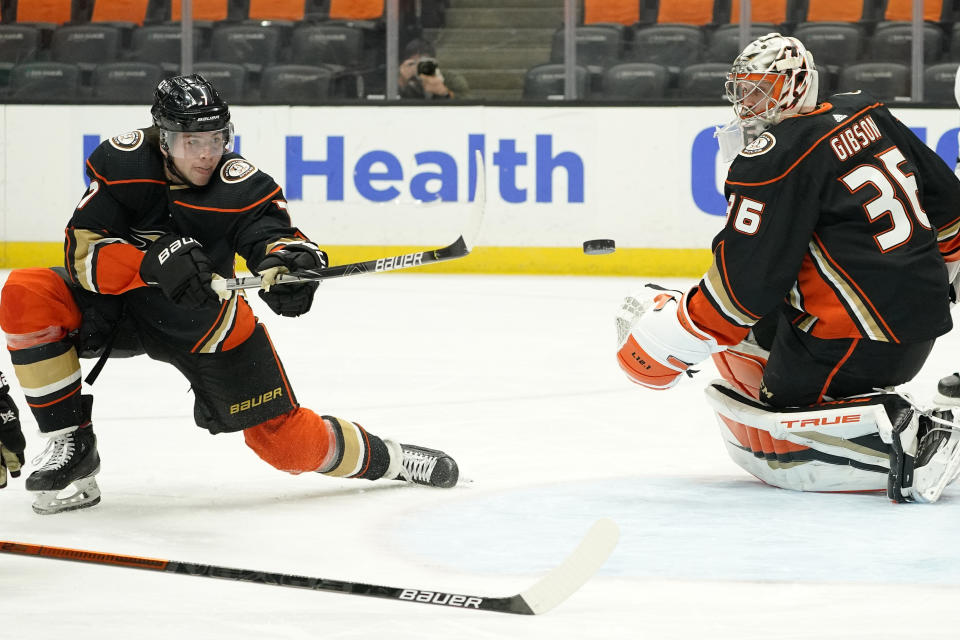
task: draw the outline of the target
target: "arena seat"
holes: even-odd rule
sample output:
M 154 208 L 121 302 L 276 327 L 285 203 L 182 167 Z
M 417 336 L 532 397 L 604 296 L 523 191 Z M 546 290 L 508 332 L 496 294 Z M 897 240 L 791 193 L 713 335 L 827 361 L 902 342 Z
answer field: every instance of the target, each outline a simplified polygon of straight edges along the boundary
M 855 22 L 875 20 L 879 19 L 876 3 L 871 0 L 841 1 L 835 0 L 808 0 L 807 10 L 802 18 L 802 22 Z
M 562 99 L 564 95 L 565 69 L 564 64 L 548 63 L 532 67 L 525 73 L 523 91 L 523 98 L 537 100 Z M 578 99 L 588 98 L 590 91 L 589 72 L 586 67 L 578 65 L 576 69 L 576 91 Z
M 924 71 L 923 92 L 923 102 L 953 106 L 957 104 L 954 91 L 957 71 L 960 66 L 959 62 L 943 62 L 927 66 Z
M 328 68 L 312 65 L 295 65 L 283 64 L 266 67 L 262 75 L 260 90 L 260 103 L 265 104 L 277 104 L 306 105 L 322 103 L 330 97 L 330 91 L 334 73 Z
M 725 94 L 725 88 L 726 76 L 730 69 L 730 63 L 708 63 L 691 64 L 680 71 L 678 79 L 678 97 L 687 100 L 705 101 L 717 103 L 726 103 Z
M 90 18 L 90 22 L 126 23 L 132 25 L 142 25 L 147 19 L 147 12 L 152 0 L 95 0 Z
M 65 24 L 75 19 L 74 12 L 74 0 L 20 0 L 14 4 L 9 15 L 4 15 L 4 22 L 29 23 L 41 23 L 55 25 Z
M 604 73 L 602 81 L 602 96 L 607 99 L 640 102 L 661 99 L 665 97 L 670 78 L 670 73 L 666 67 L 657 64 L 633 62 L 615 65 L 607 69 Z
M 182 31 L 181 26 L 167 23 L 146 25 L 134 30 L 131 37 L 131 43 L 129 51 L 129 59 L 134 61 L 159 63 L 167 72 L 180 68 Z M 198 51 L 201 39 L 200 29 L 194 28 L 194 51 Z
M 865 48 L 865 31 L 863 27 L 857 24 L 849 23 L 809 23 L 798 25 L 794 34 L 806 47 L 813 55 L 815 63 L 818 68 L 826 67 L 837 73 L 842 67 L 859 61 Z
M 41 48 L 41 30 L 34 26 L 23 24 L 0 24 L 0 73 L 4 74 L 5 81 L 7 75 L 14 65 L 35 60 Z M 0 84 L 7 84 L 4 80 Z
M 910 96 L 910 71 L 908 66 L 902 63 L 886 62 L 862 62 L 849 65 L 841 70 L 838 82 L 838 90 L 843 91 L 852 91 L 861 89 L 870 93 L 883 100 L 892 100 L 898 98 L 905 98 Z
M 300 26 L 294 29 L 291 41 L 291 62 L 298 64 L 311 64 L 320 63 L 341 65 L 347 68 L 355 69 L 364 65 L 364 32 L 358 28 L 347 24 L 333 23 Z
M 279 20 L 295 22 L 303 21 L 306 17 L 306 0 L 249 0 L 247 18 L 253 20 Z
M 624 61 L 649 62 L 667 66 L 672 72 L 701 60 L 705 49 L 705 41 L 704 32 L 696 26 L 681 24 L 657 24 L 639 28 L 634 32 L 632 42 L 624 56 Z
M 875 31 L 870 39 L 869 58 L 875 61 L 882 61 L 899 62 L 909 64 L 912 56 L 913 26 L 910 22 L 882 22 L 877 24 Z M 922 26 L 923 34 L 923 51 L 924 63 L 931 64 L 939 61 L 942 55 L 944 46 L 944 33 L 937 25 L 925 22 Z
M 121 47 L 121 30 L 116 26 L 104 23 L 102 24 L 81 24 L 60 26 L 53 32 L 51 44 L 51 57 L 53 61 L 78 64 L 85 69 L 92 69 L 94 65 L 117 61 Z
M 577 63 L 587 66 L 608 67 L 619 62 L 624 51 L 624 28 L 619 25 L 611 24 L 595 24 L 575 26 L 576 57 Z M 561 27 L 553 35 L 550 62 L 563 62 L 565 43 L 565 29 Z
M 274 64 L 278 61 L 281 47 L 280 31 L 270 26 L 264 26 L 256 24 L 242 24 L 222 23 L 214 26 L 211 44 L 211 56 L 214 61 L 244 64 L 250 71 L 259 72 L 263 66 Z
M 883 21 L 890 21 L 911 22 L 913 15 L 913 0 L 886 0 L 886 6 L 883 13 Z M 947 8 L 948 3 L 943 3 L 942 0 L 923 0 L 922 7 L 922 16 L 925 21 L 934 22 L 938 22 L 944 19 L 944 12 Z
M 229 104 L 250 102 L 252 98 L 249 94 L 247 79 L 248 75 L 246 68 L 241 64 L 210 61 L 203 61 L 193 64 L 193 71 L 199 74 L 214 86 L 223 99 Z
M 381 20 L 384 16 L 384 0 L 331 0 L 329 6 L 328 15 L 331 20 L 363 21 L 374 20 Z
M 157 86 L 164 75 L 162 67 L 158 64 L 147 62 L 116 62 L 98 65 L 94 70 L 91 83 L 92 97 L 95 101 L 128 104 L 151 104 Z
M 720 25 L 710 37 L 703 59 L 710 62 L 732 62 L 743 48 L 740 42 L 740 24 Z M 778 30 L 777 24 L 769 23 L 750 24 L 749 35 L 751 41 L 764 35 Z
M 767 23 L 773 25 L 780 25 L 790 21 L 788 14 L 788 0 L 751 0 L 750 5 L 750 19 L 751 23 Z M 731 3 L 729 23 L 738 25 L 740 21 L 741 4 L 740 0 L 732 0 Z
M 700 26 L 722 22 L 720 14 L 724 3 L 713 0 L 659 0 L 656 22 L 662 24 L 684 24 Z
M 241 16 L 236 15 L 236 11 L 231 16 L 231 3 L 227 0 L 192 0 L 192 17 L 194 21 L 217 22 L 229 19 L 239 19 Z M 179 22 L 182 16 L 181 9 L 181 2 L 178 0 L 171 0 L 171 10 L 170 19 L 175 22 Z
M 651 4 L 638 0 L 584 0 L 584 24 L 604 23 L 628 25 L 633 25 L 641 21 L 641 4 Z
M 40 103 L 55 101 L 75 101 L 81 96 L 81 72 L 79 66 L 69 63 L 46 61 L 33 61 L 14 66 L 11 72 L 10 85 L 10 96 L 18 101 Z

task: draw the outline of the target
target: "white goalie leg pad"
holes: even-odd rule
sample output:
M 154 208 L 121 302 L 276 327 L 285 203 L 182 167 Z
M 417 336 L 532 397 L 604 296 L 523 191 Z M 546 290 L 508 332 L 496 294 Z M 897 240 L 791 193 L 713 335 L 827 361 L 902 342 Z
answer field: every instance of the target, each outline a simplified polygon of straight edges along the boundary
M 782 488 L 805 491 L 870 491 L 887 489 L 890 462 L 883 432 L 889 438 L 892 431 L 889 417 L 878 397 L 840 403 L 835 407 L 790 409 L 777 411 L 739 393 L 725 381 L 717 380 L 704 390 L 709 403 L 716 413 L 727 450 L 737 464 L 766 483 Z

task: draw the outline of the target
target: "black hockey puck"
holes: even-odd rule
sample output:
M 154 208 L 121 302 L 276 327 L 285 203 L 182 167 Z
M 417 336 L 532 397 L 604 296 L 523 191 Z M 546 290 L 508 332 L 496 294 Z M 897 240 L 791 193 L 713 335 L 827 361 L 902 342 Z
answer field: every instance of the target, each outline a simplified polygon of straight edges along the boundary
M 611 239 L 595 239 L 586 241 L 583 244 L 583 252 L 588 255 L 599 255 L 613 253 L 615 250 L 615 242 Z

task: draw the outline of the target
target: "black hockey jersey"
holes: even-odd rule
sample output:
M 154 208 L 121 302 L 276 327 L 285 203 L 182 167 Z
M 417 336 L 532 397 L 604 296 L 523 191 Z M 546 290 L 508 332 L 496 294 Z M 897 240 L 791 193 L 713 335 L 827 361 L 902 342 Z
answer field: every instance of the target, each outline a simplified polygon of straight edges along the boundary
M 156 129 L 148 128 L 112 138 L 101 143 L 87 160 L 87 173 L 91 181 L 88 190 L 78 204 L 66 230 L 65 249 L 66 266 L 72 280 L 87 290 L 108 294 L 119 294 L 145 285 L 138 273 L 144 250 L 160 235 L 172 232 L 197 239 L 219 275 L 233 277 L 235 254 L 239 254 L 254 268 L 271 249 L 288 242 L 303 240 L 304 236 L 291 225 L 281 187 L 268 175 L 237 154 L 230 153 L 223 156 L 208 184 L 202 187 L 189 187 L 170 183 L 166 177 Z
M 836 95 L 809 114 L 788 118 L 762 134 L 742 150 L 729 169 L 725 190 L 728 204 L 726 226 L 713 240 L 713 263 L 701 281 L 686 298 L 694 323 L 726 345 L 739 343 L 757 320 L 787 302 L 793 325 L 820 338 L 854 338 L 907 343 L 931 339 L 951 330 L 945 260 L 959 259 L 960 182 L 945 163 L 871 95 L 858 93 Z

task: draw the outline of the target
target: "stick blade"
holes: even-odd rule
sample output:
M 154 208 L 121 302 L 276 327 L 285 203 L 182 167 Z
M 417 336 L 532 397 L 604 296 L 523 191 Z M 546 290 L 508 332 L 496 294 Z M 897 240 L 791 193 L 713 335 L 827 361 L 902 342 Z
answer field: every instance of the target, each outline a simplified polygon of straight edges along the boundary
M 610 518 L 602 518 L 594 524 L 575 550 L 559 565 L 520 595 L 533 614 L 542 614 L 552 609 L 567 599 L 598 571 L 611 554 L 619 539 L 619 526 Z

